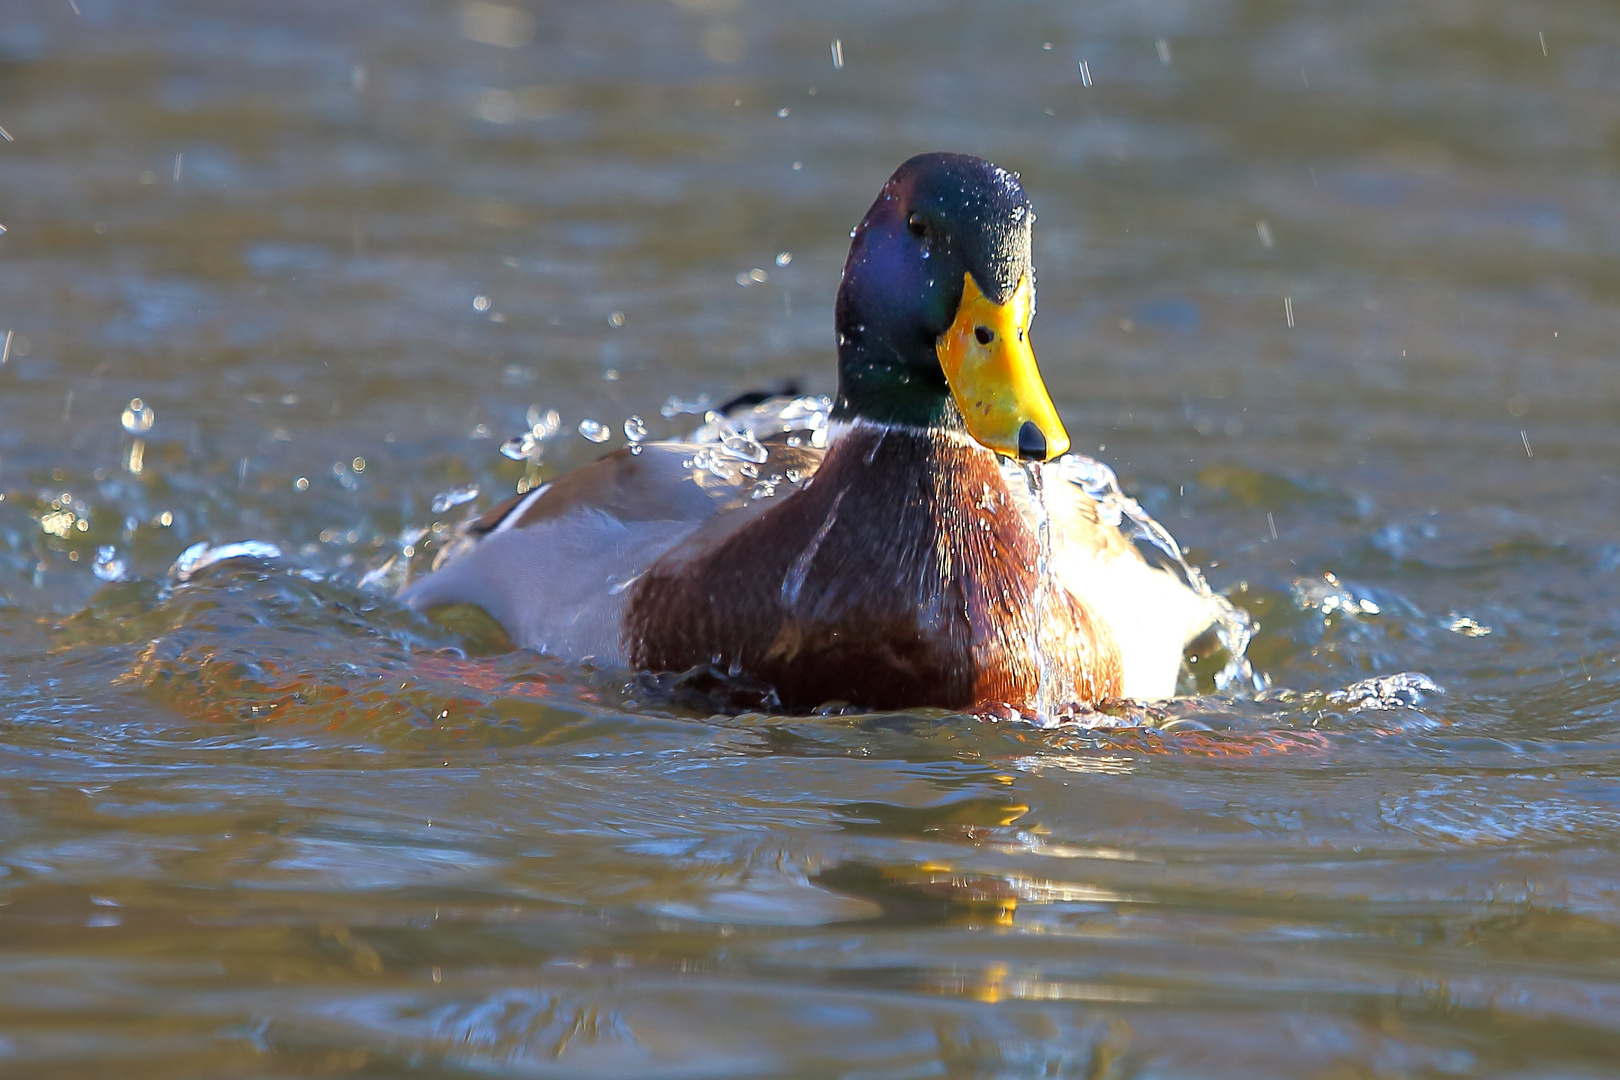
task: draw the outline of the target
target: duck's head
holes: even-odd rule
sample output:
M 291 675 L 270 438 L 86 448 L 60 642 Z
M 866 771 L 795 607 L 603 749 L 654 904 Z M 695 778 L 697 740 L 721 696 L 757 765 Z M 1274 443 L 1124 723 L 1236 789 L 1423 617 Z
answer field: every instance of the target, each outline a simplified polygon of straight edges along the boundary
M 969 154 L 931 153 L 910 158 L 893 174 L 854 233 L 836 305 L 840 378 L 834 416 L 889 424 L 962 429 L 991 450 L 1022 459 L 1047 460 L 1066 452 L 1070 441 L 1039 374 L 1028 336 L 1036 289 L 1029 247 L 1034 214 L 1016 175 Z

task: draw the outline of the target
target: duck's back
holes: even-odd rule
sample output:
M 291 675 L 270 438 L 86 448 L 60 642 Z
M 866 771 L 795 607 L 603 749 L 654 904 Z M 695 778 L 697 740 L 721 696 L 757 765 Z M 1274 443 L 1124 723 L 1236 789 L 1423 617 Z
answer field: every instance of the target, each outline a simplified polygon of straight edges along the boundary
M 704 526 L 726 518 L 734 528 L 770 504 L 777 495 L 740 486 L 735 462 L 709 469 L 693 459 L 701 447 L 671 441 L 624 448 L 513 499 L 466 525 L 460 538 L 437 560 L 433 573 L 407 586 L 400 598 L 420 610 L 459 604 L 476 604 L 502 625 L 516 645 L 571 660 L 592 659 L 607 666 L 627 663 L 620 631 L 628 589 L 651 563 Z M 793 475 L 810 475 L 820 454 L 777 445 L 766 465 L 768 476 L 797 465 Z

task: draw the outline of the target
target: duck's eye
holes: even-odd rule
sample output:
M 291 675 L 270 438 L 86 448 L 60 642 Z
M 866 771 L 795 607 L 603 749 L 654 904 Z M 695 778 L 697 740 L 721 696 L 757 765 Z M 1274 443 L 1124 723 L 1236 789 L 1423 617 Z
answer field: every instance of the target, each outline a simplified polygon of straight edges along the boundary
M 981 345 L 989 345 L 995 338 L 994 332 L 985 326 L 979 326 L 975 328 L 974 334 L 977 340 Z
M 924 237 L 927 232 L 927 223 L 923 216 L 919 213 L 913 213 L 908 217 L 907 225 L 909 232 L 914 236 L 920 238 Z

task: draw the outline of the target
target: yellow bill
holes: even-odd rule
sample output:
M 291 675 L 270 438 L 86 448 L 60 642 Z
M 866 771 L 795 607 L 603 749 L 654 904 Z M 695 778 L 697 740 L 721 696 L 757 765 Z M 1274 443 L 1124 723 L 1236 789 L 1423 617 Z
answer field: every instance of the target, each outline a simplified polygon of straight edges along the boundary
M 1026 274 L 1006 304 L 998 304 L 984 295 L 969 272 L 965 277 L 961 302 L 953 323 L 936 341 L 936 351 L 948 384 L 972 436 L 984 446 L 1014 458 L 1046 461 L 1065 453 L 1071 442 L 1040 376 L 1027 334 L 1032 312 L 1033 288 Z

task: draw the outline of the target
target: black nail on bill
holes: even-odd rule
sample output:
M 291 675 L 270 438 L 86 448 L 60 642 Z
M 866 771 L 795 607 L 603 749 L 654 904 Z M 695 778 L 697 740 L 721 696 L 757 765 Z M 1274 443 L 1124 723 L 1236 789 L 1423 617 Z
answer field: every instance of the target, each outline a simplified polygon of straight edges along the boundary
M 1047 453 L 1047 444 L 1045 436 L 1033 422 L 1026 420 L 1020 427 L 1018 435 L 1018 449 L 1020 458 L 1024 460 L 1045 460 Z

